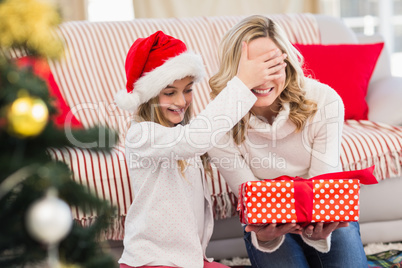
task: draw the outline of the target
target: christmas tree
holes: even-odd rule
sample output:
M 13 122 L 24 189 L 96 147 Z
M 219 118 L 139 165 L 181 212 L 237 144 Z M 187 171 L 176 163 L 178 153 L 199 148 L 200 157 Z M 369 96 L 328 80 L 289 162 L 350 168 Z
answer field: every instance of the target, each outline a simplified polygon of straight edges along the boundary
M 48 154 L 48 148 L 62 148 L 73 145 L 66 136 L 64 128 L 72 126 L 54 124 L 58 111 L 54 104 L 56 100 L 49 94 L 48 85 L 35 71 L 32 62 L 39 63 L 49 59 L 58 61 L 63 55 L 63 42 L 58 37 L 55 30 L 60 21 L 60 17 L 53 7 L 39 0 L 0 0 L 0 171 L 0 267 L 116 267 L 117 265 L 111 255 L 105 254 L 98 239 L 101 232 L 107 228 L 114 212 L 108 202 L 100 199 L 79 184 L 73 181 L 71 171 L 65 163 L 54 160 Z M 117 135 L 108 129 L 95 127 L 89 129 L 77 128 L 70 130 L 76 140 L 86 144 L 93 142 L 101 144 L 112 139 L 115 143 Z M 73 222 L 71 211 L 72 207 L 85 211 L 96 211 L 98 216 L 94 224 L 85 228 Z M 15 58 L 16 52 L 29 57 L 28 63 L 21 65 Z M 107 148 L 92 147 L 91 150 L 109 150 L 115 144 L 108 144 Z

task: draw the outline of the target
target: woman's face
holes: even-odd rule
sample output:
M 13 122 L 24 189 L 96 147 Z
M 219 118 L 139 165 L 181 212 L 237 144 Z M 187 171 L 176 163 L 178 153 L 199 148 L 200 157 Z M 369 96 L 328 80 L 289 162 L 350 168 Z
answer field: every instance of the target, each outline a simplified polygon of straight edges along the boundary
M 188 76 L 182 79 L 175 81 L 160 92 L 159 97 L 159 104 L 160 104 L 163 116 L 170 122 L 171 127 L 176 125 L 180 123 L 184 118 L 185 113 L 192 101 L 192 95 L 193 77 Z
M 286 78 L 286 73 L 284 68 L 277 72 L 283 74 L 280 78 L 270 81 L 264 84 L 252 89 L 252 91 L 258 99 L 257 100 L 253 108 L 260 108 L 262 109 L 267 107 L 274 108 L 278 108 L 275 106 L 279 105 L 278 101 L 278 97 L 284 89 Z M 248 45 L 248 51 L 249 59 L 253 59 L 278 47 L 269 37 L 262 37 L 251 41 Z

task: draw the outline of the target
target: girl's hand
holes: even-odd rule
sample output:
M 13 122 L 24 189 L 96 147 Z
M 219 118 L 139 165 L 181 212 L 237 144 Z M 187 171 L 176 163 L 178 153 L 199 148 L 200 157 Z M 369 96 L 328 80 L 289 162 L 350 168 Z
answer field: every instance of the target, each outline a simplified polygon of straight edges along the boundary
M 311 240 L 320 240 L 325 239 L 336 229 L 349 226 L 349 223 L 345 222 L 340 222 L 324 223 L 320 222 L 315 225 L 309 225 L 303 229 L 302 235 L 308 239 Z
M 249 232 L 253 231 L 257 234 L 257 239 L 262 242 L 268 242 L 288 233 L 301 234 L 301 226 L 295 223 L 287 223 L 285 224 L 279 224 L 281 225 L 274 224 L 270 224 L 262 226 L 258 225 L 247 225 L 245 229 L 246 232 Z
M 251 60 L 248 56 L 248 46 L 246 42 L 243 42 L 241 55 L 238 69 L 237 76 L 248 88 L 252 89 L 256 87 L 264 84 L 272 80 L 277 79 L 284 74 L 278 72 L 286 67 L 284 60 L 288 55 L 281 53 L 280 49 L 273 50 L 259 56 Z

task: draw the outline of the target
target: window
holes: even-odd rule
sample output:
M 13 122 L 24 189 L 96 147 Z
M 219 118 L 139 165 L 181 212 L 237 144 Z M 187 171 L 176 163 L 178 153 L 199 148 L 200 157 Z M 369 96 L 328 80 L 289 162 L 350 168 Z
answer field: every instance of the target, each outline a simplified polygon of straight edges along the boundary
M 344 20 L 345 24 L 349 26 L 353 31 L 367 35 L 371 35 L 378 33 L 383 36 L 388 50 L 391 56 L 392 70 L 393 75 L 402 76 L 402 14 L 402 0 L 332 0 L 337 6 L 338 14 L 333 14 L 339 16 Z M 324 2 L 329 0 L 320 0 Z
M 130 20 L 134 19 L 134 15 L 133 2 L 132 0 L 116 0 L 112 1 L 108 0 L 87 0 L 87 5 L 88 21 L 115 21 Z

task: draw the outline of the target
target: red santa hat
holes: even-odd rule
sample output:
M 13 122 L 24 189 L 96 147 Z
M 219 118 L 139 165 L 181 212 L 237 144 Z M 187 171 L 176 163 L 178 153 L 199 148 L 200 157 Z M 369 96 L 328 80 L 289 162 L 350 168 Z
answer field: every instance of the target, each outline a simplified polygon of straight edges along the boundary
M 205 70 L 201 56 L 192 52 L 188 51 L 186 45 L 180 40 L 164 34 L 162 31 L 158 31 L 147 38 L 140 38 L 135 41 L 128 52 L 125 64 L 126 75 L 127 79 L 126 88 L 117 92 L 115 96 L 115 102 L 119 108 L 132 112 L 135 112 L 140 105 L 148 101 L 159 94 L 161 90 L 165 88 L 176 80 L 179 80 L 188 76 L 193 76 L 195 82 L 200 81 L 205 75 Z

